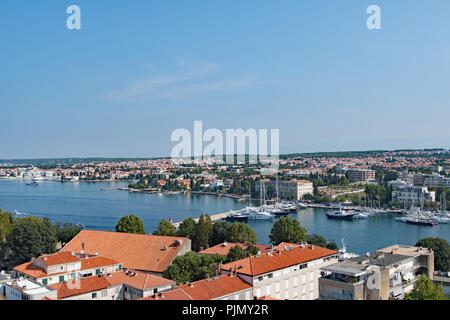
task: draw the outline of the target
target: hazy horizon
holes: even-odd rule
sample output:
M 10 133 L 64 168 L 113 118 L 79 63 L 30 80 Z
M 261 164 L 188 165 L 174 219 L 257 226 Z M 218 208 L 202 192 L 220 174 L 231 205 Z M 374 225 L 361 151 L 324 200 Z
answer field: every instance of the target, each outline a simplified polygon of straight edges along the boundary
M 245 2 L 234 0 L 223 2 L 201 0 L 193 2 L 177 0 L 169 2 L 84 0 L 49 2 L 4 0 L 0 6 L 0 36 L 3 48 L 0 52 L 0 108 L 3 122 L 0 126 L 0 159 L 73 158 L 99 157 L 116 158 L 149 158 L 169 156 L 175 143 L 170 140 L 171 133 L 178 128 L 192 129 L 194 120 L 202 120 L 205 128 L 230 129 L 280 129 L 280 154 L 355 150 L 450 148 L 450 94 L 448 79 L 450 72 L 450 39 L 450 1 L 435 0 L 432 6 L 415 0 L 339 1 L 326 0 L 310 1 L 287 0 L 280 3 L 271 1 Z M 81 30 L 68 30 L 66 8 L 74 3 L 81 8 Z M 368 6 L 373 4 L 381 7 L 381 30 L 369 30 L 366 25 Z

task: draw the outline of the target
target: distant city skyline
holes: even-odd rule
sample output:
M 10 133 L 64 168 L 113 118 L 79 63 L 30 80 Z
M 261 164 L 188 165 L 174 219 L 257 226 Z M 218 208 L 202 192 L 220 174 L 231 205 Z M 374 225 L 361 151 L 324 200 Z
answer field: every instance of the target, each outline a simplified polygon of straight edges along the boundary
M 206 128 L 231 129 L 263 128 L 280 130 L 280 154 L 321 152 L 439 148 L 450 149 L 450 92 L 447 79 L 450 70 L 450 22 L 448 18 L 450 3 L 444 0 L 436 0 L 429 7 L 421 1 L 366 1 L 350 2 L 322 1 L 244 2 L 235 0 L 223 2 L 199 1 L 150 2 L 146 1 L 114 2 L 86 0 L 47 2 L 3 0 L 0 6 L 0 36 L 3 46 L 0 52 L 0 109 L 2 117 L 0 128 L 0 159 L 71 158 L 99 157 L 142 158 L 168 157 L 175 143 L 170 140 L 171 133 L 178 128 L 192 129 L 194 120 L 202 120 Z M 367 30 L 367 7 L 373 3 L 381 8 L 381 30 Z M 74 3 L 81 8 L 81 30 L 68 30 L 66 8 Z

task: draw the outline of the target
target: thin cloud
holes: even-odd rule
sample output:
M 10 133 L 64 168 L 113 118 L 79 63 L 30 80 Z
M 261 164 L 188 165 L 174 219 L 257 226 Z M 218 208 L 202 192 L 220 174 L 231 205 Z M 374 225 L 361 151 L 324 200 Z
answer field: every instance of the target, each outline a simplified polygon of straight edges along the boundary
M 217 70 L 217 66 L 213 64 L 202 64 L 202 65 L 174 75 L 168 76 L 148 78 L 127 88 L 106 94 L 105 98 L 109 100 L 122 102 L 127 101 L 148 101 L 162 99 L 174 99 L 184 97 L 190 95 L 234 88 L 256 84 L 257 80 L 257 76 L 247 76 L 235 79 L 230 79 L 217 81 L 209 81 L 205 78 L 215 74 Z

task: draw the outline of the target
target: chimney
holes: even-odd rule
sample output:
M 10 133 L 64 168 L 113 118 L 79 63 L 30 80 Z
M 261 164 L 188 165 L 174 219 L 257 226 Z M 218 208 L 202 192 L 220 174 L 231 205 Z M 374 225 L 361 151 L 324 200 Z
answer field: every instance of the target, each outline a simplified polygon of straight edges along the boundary
M 315 245 L 311 244 L 311 250 L 314 250 L 314 246 Z
M 85 245 L 83 241 L 82 243 L 82 247 L 81 254 L 84 254 L 85 252 Z

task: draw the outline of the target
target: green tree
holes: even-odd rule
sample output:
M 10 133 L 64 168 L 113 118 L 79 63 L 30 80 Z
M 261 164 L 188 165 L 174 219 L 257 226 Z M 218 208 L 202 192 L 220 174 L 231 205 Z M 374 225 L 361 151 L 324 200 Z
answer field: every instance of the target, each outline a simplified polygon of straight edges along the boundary
M 75 237 L 81 230 L 70 223 L 66 223 L 62 226 L 62 228 L 60 224 L 56 224 L 55 229 L 56 227 L 57 240 L 63 245 L 67 244 L 67 243 Z
M 33 257 L 37 257 L 43 254 L 55 253 L 56 249 L 57 238 L 55 229 L 48 219 L 40 219 L 36 217 L 25 217 L 27 218 L 17 219 L 14 224 L 11 232 L 7 238 L 7 242 L 8 246 L 11 250 L 14 263 L 22 263 L 28 261 Z
M 255 246 L 251 244 L 249 244 L 246 250 L 249 256 L 250 255 L 257 255 L 259 251 L 259 249 Z
M 165 278 L 173 280 L 180 284 L 199 280 L 204 278 L 208 275 L 211 276 L 215 275 L 216 269 L 218 264 L 226 260 L 226 257 L 218 255 L 211 255 L 199 254 L 196 252 L 191 251 L 181 256 L 175 258 L 172 264 L 164 271 L 163 276 Z
M 339 248 L 335 241 L 331 241 L 326 245 L 326 249 L 327 248 L 331 250 L 338 251 L 339 249 Z
M 307 242 L 314 245 L 322 247 L 326 247 L 327 245 L 327 240 L 323 237 L 317 234 L 312 234 L 314 235 L 308 235 L 307 238 Z
M 7 236 L 11 233 L 14 221 L 14 217 L 11 213 L 7 212 L 2 212 L 1 208 L 0 210 L 0 242 L 1 242 L 5 241 Z
M 433 284 L 433 281 L 429 279 L 424 275 L 422 275 L 419 280 L 417 286 L 413 290 L 413 291 L 405 296 L 405 300 L 447 300 L 450 298 L 443 293 L 443 289 L 442 285 L 437 286 Z
M 212 235 L 213 227 L 211 219 L 207 214 L 205 215 L 201 214 L 197 226 L 195 235 L 193 239 L 192 240 L 192 246 L 193 250 L 198 251 L 204 249 L 209 245 L 210 241 Z
M 162 219 L 159 224 L 158 228 L 153 233 L 153 235 L 166 236 L 175 236 L 177 233 L 177 231 L 175 227 L 168 221 L 164 219 Z
M 270 240 L 272 244 L 277 245 L 282 242 L 298 243 L 307 241 L 306 228 L 301 227 L 299 221 L 293 220 L 289 217 L 281 217 L 278 221 L 274 223 L 273 227 L 269 236 Z
M 248 255 L 246 251 L 239 246 L 235 246 L 231 248 L 227 256 L 227 262 L 231 262 L 239 260 L 244 258 Z
M 196 231 L 196 224 L 194 219 L 190 218 L 185 218 L 187 219 L 184 219 L 180 226 L 178 232 L 177 230 L 177 235 L 182 237 L 186 237 L 192 240 L 194 238 Z
M 424 238 L 418 241 L 416 244 L 417 247 L 423 247 L 431 249 L 434 251 L 434 258 L 435 270 L 444 271 L 450 271 L 450 246 L 448 242 L 444 239 L 440 238 L 434 238 L 430 237 L 428 238 Z
M 255 233 L 247 224 L 236 222 L 234 222 L 231 227 L 229 240 L 230 242 L 239 243 L 257 243 L 257 239 Z
M 214 223 L 213 228 L 210 244 L 212 246 L 222 243 L 226 241 L 230 241 L 231 227 L 232 225 L 226 222 L 220 221 L 222 222 L 218 222 Z
M 139 234 L 145 234 L 145 228 L 143 223 L 141 219 L 135 215 L 133 214 L 129 214 L 131 215 L 126 215 L 121 218 L 115 228 L 116 232 L 130 233 Z

